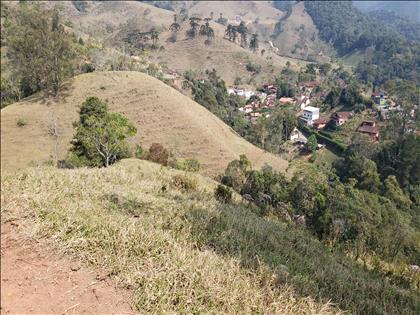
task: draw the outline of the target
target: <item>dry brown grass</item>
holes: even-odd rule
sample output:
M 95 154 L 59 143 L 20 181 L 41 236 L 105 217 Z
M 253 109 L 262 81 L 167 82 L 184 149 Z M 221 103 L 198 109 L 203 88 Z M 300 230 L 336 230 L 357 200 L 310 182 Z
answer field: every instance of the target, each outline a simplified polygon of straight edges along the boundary
M 111 1 L 109 2 L 93 2 L 88 5 L 86 13 L 79 13 L 70 2 L 58 2 L 63 8 L 64 17 L 73 23 L 73 29 L 82 34 L 88 34 L 112 47 L 120 47 L 122 35 L 120 31 L 129 20 L 133 27 L 144 32 L 149 31 L 153 27 L 159 28 L 160 32 L 158 45 L 166 47 L 164 51 L 149 51 L 150 61 L 164 65 L 181 73 L 191 69 L 201 71 L 215 68 L 221 77 L 229 84 L 233 84 L 236 77 L 240 77 L 245 84 L 252 78 L 256 84 L 262 84 L 272 80 L 281 70 L 288 60 L 294 68 L 305 63 L 289 58 L 282 57 L 268 52 L 269 48 L 263 39 L 268 39 L 274 29 L 275 24 L 283 13 L 275 9 L 267 2 L 203 1 L 195 4 L 191 2 L 186 3 L 190 14 L 196 13 L 207 18 L 212 10 L 216 20 L 222 11 L 227 18 L 234 19 L 236 15 L 242 15 L 244 20 L 249 22 L 260 16 L 260 25 L 248 24 L 249 32 L 258 32 L 260 36 L 259 50 L 257 54 L 252 53 L 248 48 L 245 49 L 224 39 L 225 26 L 211 21 L 211 26 L 215 31 L 215 38 L 210 46 L 204 45 L 205 38 L 201 36 L 194 40 L 187 39 L 186 32 L 189 28 L 188 20 L 181 24 L 181 29 L 178 34 L 178 40 L 175 44 L 168 41 L 171 34 L 169 27 L 173 21 L 173 12 L 135 1 Z M 260 74 L 253 75 L 246 70 L 246 65 L 249 61 L 263 66 Z M 262 58 L 260 52 L 264 48 L 267 52 Z M 112 28 L 111 32 L 107 32 L 107 28 Z M 267 55 L 273 59 L 267 60 Z M 236 25 L 238 22 L 230 21 Z
M 59 98 L 46 98 L 36 95 L 1 110 L 1 157 L 2 171 L 12 171 L 25 166 L 31 161 L 43 161 L 52 159 L 57 155 L 59 159 L 64 158 L 69 147 L 69 143 L 74 133 L 72 122 L 78 119 L 78 107 L 89 96 L 95 96 L 108 101 L 110 110 L 122 113 L 138 127 L 138 132 L 132 143 L 138 143 L 147 148 L 154 142 L 162 143 L 180 157 L 197 159 L 201 165 L 201 172 L 207 175 L 215 176 L 223 172 L 227 164 L 241 154 L 246 154 L 257 168 L 267 163 L 279 170 L 286 170 L 287 162 L 252 145 L 236 134 L 219 119 L 200 105 L 156 79 L 138 72 L 97 72 L 76 76 L 67 86 Z M 58 144 L 49 132 L 50 125 L 57 120 L 58 130 Z M 16 119 L 23 119 L 28 123 L 23 129 L 16 126 Z
M 308 13 L 305 11 L 303 2 L 294 5 L 292 13 L 283 23 L 283 31 L 278 35 L 274 41 L 274 43 L 279 49 L 279 53 L 290 56 L 294 56 L 305 59 L 311 54 L 316 55 L 318 59 L 324 61 L 329 61 L 329 58 L 325 58 L 331 53 L 331 47 L 330 47 L 320 40 L 317 29 Z M 294 48 L 297 43 L 302 47 L 293 53 Z M 324 56 L 324 57 L 317 56 L 317 55 L 321 50 Z M 313 35 L 315 40 L 311 40 Z M 298 30 L 302 28 L 304 30 Z
M 15 175 L 2 179 L 2 220 L 12 215 L 27 218 L 33 228 L 26 232 L 35 237 L 43 237 L 63 253 L 69 254 L 84 262 L 107 270 L 120 285 L 131 289 L 135 292 L 134 302 L 140 312 L 149 313 L 167 313 L 262 314 L 331 314 L 339 312 L 327 304 L 319 304 L 308 298 L 297 297 L 291 286 L 278 284 L 274 272 L 263 263 L 255 270 L 244 269 L 236 258 L 222 255 L 198 242 L 192 235 L 192 218 L 189 214 L 196 209 L 204 209 L 210 213 L 220 213 L 220 206 L 213 197 L 214 182 L 198 175 L 189 174 L 200 184 L 197 189 L 187 193 L 171 187 L 172 177 L 183 172 L 167 169 L 149 162 L 137 160 L 125 160 L 110 168 L 95 169 L 61 170 L 46 166 L 27 169 Z M 164 185 L 167 189 L 162 191 Z

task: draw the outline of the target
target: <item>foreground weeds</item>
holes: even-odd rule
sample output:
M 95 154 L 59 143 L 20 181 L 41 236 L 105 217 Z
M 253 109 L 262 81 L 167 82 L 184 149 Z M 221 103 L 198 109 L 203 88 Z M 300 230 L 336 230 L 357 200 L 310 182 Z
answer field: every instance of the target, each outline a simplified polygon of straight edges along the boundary
M 304 232 L 258 216 L 245 205 L 218 203 L 214 197 L 215 183 L 198 175 L 186 175 L 179 171 L 170 170 L 145 161 L 126 160 L 108 169 L 59 170 L 48 166 L 27 169 L 2 181 L 2 219 L 13 216 L 25 217 L 34 222 L 30 235 L 47 240 L 58 249 L 96 267 L 106 268 L 119 284 L 134 291 L 134 302 L 139 311 L 149 313 L 175 312 L 180 313 L 226 313 L 331 314 L 341 312 L 327 302 L 331 300 L 344 308 L 357 313 L 414 313 L 417 301 L 414 293 L 393 287 L 352 263 L 349 259 L 333 254 Z

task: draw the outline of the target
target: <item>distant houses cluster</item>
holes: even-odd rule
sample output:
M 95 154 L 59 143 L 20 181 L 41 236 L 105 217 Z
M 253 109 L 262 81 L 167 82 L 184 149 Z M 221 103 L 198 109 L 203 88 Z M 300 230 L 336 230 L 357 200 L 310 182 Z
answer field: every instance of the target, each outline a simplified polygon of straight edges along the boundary
M 250 100 L 246 105 L 238 109 L 239 111 L 243 112 L 248 119 L 252 122 L 256 122 L 258 118 L 263 116 L 269 117 L 269 111 L 278 107 L 292 106 L 299 110 L 302 110 L 310 105 L 311 99 L 323 97 L 323 93 L 311 93 L 312 91 L 317 85 L 317 81 L 309 81 L 301 84 L 298 94 L 292 97 L 281 97 L 277 100 L 277 86 L 272 83 L 265 84 L 259 91 L 248 90 L 243 88 L 233 87 L 228 89 L 228 94 L 235 94 L 244 98 Z M 252 96 L 256 96 L 255 97 L 251 99 Z
M 228 94 L 235 94 L 246 99 L 248 101 L 246 105 L 237 109 L 245 114 L 243 115 L 254 124 L 260 117 L 270 117 L 270 110 L 281 107 L 292 107 L 298 112 L 299 118 L 304 124 L 315 130 L 319 130 L 323 129 L 329 124 L 337 127 L 341 126 L 354 117 L 354 113 L 349 111 L 338 111 L 333 113 L 328 117 L 322 117 L 320 114 L 320 108 L 311 105 L 319 102 L 314 101 L 322 101 L 327 97 L 325 93 L 316 88 L 318 85 L 318 81 L 309 81 L 300 83 L 298 93 L 292 97 L 283 97 L 277 98 L 277 85 L 273 83 L 264 84 L 261 89 L 253 90 L 244 88 L 234 87 L 228 89 Z M 394 101 L 390 99 L 384 91 L 372 92 L 371 98 L 374 104 L 374 110 L 382 120 L 388 119 L 390 111 L 401 110 Z M 357 127 L 355 131 L 367 135 L 374 141 L 378 141 L 379 137 L 379 131 L 375 121 L 365 120 Z M 306 139 L 300 131 L 296 130 L 291 135 L 292 142 L 303 143 Z M 337 83 L 342 87 L 346 86 L 345 80 L 339 79 Z

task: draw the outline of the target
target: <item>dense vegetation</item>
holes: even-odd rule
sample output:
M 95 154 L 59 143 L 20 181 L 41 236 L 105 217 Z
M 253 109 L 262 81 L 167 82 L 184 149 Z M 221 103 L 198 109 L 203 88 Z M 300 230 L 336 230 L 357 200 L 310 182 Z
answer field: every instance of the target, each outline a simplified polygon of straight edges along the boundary
M 270 113 L 269 117 L 261 117 L 256 124 L 252 124 L 249 119 L 245 117 L 243 112 L 238 111 L 238 108 L 245 105 L 243 100 L 238 96 L 234 94 L 228 94 L 225 83 L 217 74 L 215 70 L 206 72 L 207 78 L 203 80 L 197 80 L 195 74 L 191 71 L 186 73 L 185 76 L 187 83 L 191 88 L 194 100 L 222 119 L 225 123 L 232 127 L 237 133 L 249 141 L 266 150 L 276 153 L 282 152 L 282 145 L 289 137 L 291 132 L 297 125 L 297 119 L 294 111 L 289 108 L 280 108 Z M 282 80 L 277 81 L 279 86 L 284 84 Z
M 376 20 L 385 24 L 389 26 L 396 31 L 409 40 L 414 41 L 420 42 L 420 23 L 413 22 L 402 16 L 394 12 L 385 10 L 374 11 L 369 13 L 369 16 Z
M 1 90 L 1 99 L 2 107 L 41 90 L 47 93 L 51 91 L 53 95 L 57 96 L 65 78 L 72 76 L 77 70 L 76 56 L 83 53 L 83 40 L 78 39 L 74 33 L 66 31 L 59 13 L 58 9 L 47 9 L 39 3 L 32 5 L 22 2 L 15 9 L 2 4 L 2 39 L 1 44 L 5 51 L 6 63 L 2 65 Z
M 356 70 L 363 80 L 372 82 L 376 84 L 383 83 L 392 78 L 399 78 L 420 82 L 418 58 L 420 54 L 420 44 L 408 41 L 400 35 L 384 25 L 370 18 L 353 7 L 352 2 L 326 1 L 305 1 L 305 8 L 312 18 L 319 31 L 321 38 L 330 43 L 335 47 L 340 56 L 353 53 L 357 51 L 370 52 L 371 56 L 367 52 L 365 56 L 367 60 L 360 63 Z

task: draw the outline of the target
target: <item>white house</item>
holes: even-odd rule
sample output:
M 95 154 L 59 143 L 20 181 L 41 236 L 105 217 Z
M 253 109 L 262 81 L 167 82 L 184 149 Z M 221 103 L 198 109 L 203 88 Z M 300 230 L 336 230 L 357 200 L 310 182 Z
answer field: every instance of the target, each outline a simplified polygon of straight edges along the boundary
M 229 88 L 228 90 L 228 94 L 235 94 L 239 96 L 246 97 L 244 98 L 248 99 L 253 95 L 255 95 L 255 92 L 253 91 L 241 89 L 233 88 Z
M 299 117 L 307 124 L 310 125 L 312 125 L 313 121 L 319 118 L 319 108 L 318 108 L 311 106 L 306 106 L 303 111 L 303 115 Z

